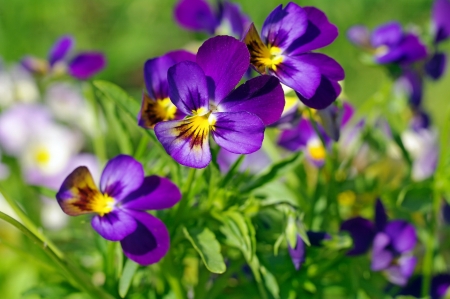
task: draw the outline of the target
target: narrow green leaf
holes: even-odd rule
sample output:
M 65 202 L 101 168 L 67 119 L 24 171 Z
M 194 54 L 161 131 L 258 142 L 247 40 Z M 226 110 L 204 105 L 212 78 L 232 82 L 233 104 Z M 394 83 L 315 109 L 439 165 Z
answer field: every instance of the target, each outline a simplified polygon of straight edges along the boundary
M 423 185 L 413 185 L 407 187 L 402 190 L 399 196 L 397 201 L 397 205 L 398 205 L 410 212 L 416 212 L 420 211 L 424 212 L 431 209 L 432 203 L 433 191 L 431 186 Z
M 129 259 L 125 262 L 125 266 L 121 277 L 119 283 L 119 294 L 121 298 L 125 298 L 127 294 L 132 281 L 135 273 L 138 268 L 139 268 L 139 264 L 136 263 Z
M 198 228 L 188 229 L 185 227 L 183 227 L 183 232 L 186 237 L 191 243 L 201 257 L 205 265 L 208 270 L 214 273 L 225 273 L 226 267 L 221 252 L 221 247 L 214 234 L 207 228 Z
M 251 182 L 246 186 L 242 190 L 242 192 L 247 192 L 251 191 L 268 183 L 274 180 L 282 175 L 286 173 L 291 169 L 295 167 L 301 160 L 302 154 L 299 152 L 290 157 L 275 164 L 264 174 L 260 176 L 255 180 Z
M 244 216 L 240 213 L 236 211 L 227 211 L 216 218 L 223 222 L 224 225 L 220 228 L 221 232 L 226 236 L 226 239 L 229 245 L 240 249 L 244 256 L 247 261 L 251 261 L 254 255 L 255 248 L 253 240 L 254 240 L 254 228 L 249 226 L 250 220 L 248 223 Z
M 140 108 L 138 101 L 137 101 L 126 93 L 123 89 L 116 85 L 112 83 L 105 81 L 100 80 L 96 80 L 92 83 L 98 90 L 108 98 L 118 105 L 122 109 L 130 116 L 134 119 L 136 118 L 139 112 Z
M 260 269 L 262 276 L 263 276 L 264 282 L 267 288 L 274 298 L 275 298 L 277 299 L 281 297 L 279 295 L 280 291 L 278 283 L 274 275 L 265 268 L 266 267 L 261 266 Z

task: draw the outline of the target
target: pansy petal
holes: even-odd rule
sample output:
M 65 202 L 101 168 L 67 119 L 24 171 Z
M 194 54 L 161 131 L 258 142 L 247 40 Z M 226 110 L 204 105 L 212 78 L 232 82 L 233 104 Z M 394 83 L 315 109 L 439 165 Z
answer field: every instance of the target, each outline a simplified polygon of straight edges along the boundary
M 207 166 L 211 160 L 211 156 L 209 144 L 209 126 L 208 119 L 206 119 L 202 116 L 194 116 L 183 120 L 167 121 L 158 123 L 155 127 L 155 132 L 156 136 L 161 143 L 168 154 L 179 163 L 188 167 L 203 168 Z
M 446 68 L 446 60 L 447 62 L 446 54 L 442 53 L 435 53 L 430 60 L 426 62 L 425 68 L 426 72 L 432 79 L 436 80 L 442 77 Z
M 197 63 L 189 61 L 183 61 L 169 68 L 168 74 L 169 92 L 170 98 L 174 105 L 185 114 L 190 115 L 201 109 L 208 110 L 209 108 L 209 103 L 207 83 L 205 74 Z
M 347 252 L 347 255 L 357 255 L 364 254 L 370 247 L 372 243 L 375 233 L 373 224 L 368 220 L 361 217 L 357 217 L 344 221 L 341 226 L 341 231 L 348 231 L 353 239 L 353 248 Z
M 52 66 L 57 62 L 63 60 L 73 47 L 74 43 L 74 40 L 72 36 L 66 35 L 59 38 L 52 47 L 49 53 L 48 58 L 50 66 Z
M 298 124 L 295 128 L 283 130 L 280 136 L 278 143 L 281 146 L 291 151 L 297 151 L 306 147 L 308 142 L 311 138 L 318 137 L 310 121 L 305 118 L 301 118 L 300 122 Z
M 218 25 L 218 20 L 207 1 L 201 0 L 182 0 L 177 3 L 174 12 L 175 20 L 183 27 L 190 30 L 197 31 L 205 31 L 210 34 L 213 34 L 215 30 Z
M 374 29 L 371 38 L 371 42 L 373 47 L 378 47 L 386 45 L 390 47 L 398 44 L 401 40 L 403 36 L 402 25 L 397 22 L 389 22 L 378 27 Z
M 392 63 L 401 63 L 405 64 L 414 62 L 423 59 L 427 58 L 427 49 L 425 45 L 420 41 L 419 37 L 414 34 L 405 34 L 400 44 L 390 49 L 386 52 L 381 52 L 382 54 L 375 57 L 377 63 L 383 64 Z
M 85 52 L 79 54 L 70 61 L 69 66 L 69 74 L 79 79 L 87 79 L 92 76 L 101 71 L 106 65 L 106 60 L 105 56 L 101 53 L 97 52 Z
M 368 28 L 366 26 L 362 25 L 357 25 L 350 27 L 347 31 L 347 37 L 349 41 L 356 45 L 360 47 L 364 47 L 368 48 L 371 47 L 370 42 L 370 32 Z
M 253 23 L 251 23 L 250 27 L 245 35 L 243 40 L 246 45 L 250 55 L 250 61 L 251 65 L 255 68 L 258 73 L 264 74 L 266 70 L 266 65 L 265 61 L 271 57 L 270 51 L 268 47 L 264 44 L 260 37 L 258 32 Z
M 106 194 L 118 201 L 120 201 L 132 192 L 140 187 L 144 179 L 144 171 L 142 165 L 131 156 L 123 155 L 119 155 L 109 161 L 105 167 L 100 180 L 100 189 Z
M 221 19 L 221 25 L 215 33 L 222 35 L 220 28 L 223 26 L 230 27 L 232 32 L 225 32 L 223 35 L 231 35 L 235 37 L 240 39 L 243 35 L 244 32 L 250 23 L 249 17 L 242 12 L 241 8 L 238 4 L 227 1 L 219 1 L 219 7 Z
M 330 44 L 337 38 L 338 34 L 338 29 L 334 24 L 330 23 L 326 15 L 320 10 L 314 7 L 305 7 L 302 9 L 307 13 L 308 19 L 307 24 L 308 22 L 307 28 L 303 35 L 294 41 L 289 47 L 286 52 L 292 55 L 300 54 L 324 47 Z
M 399 265 L 395 264 L 391 265 L 385 269 L 384 268 L 384 273 L 386 277 L 386 279 L 391 283 L 400 286 L 404 286 L 406 285 L 408 281 L 408 277 L 404 276 Z
M 210 99 L 218 103 L 228 95 L 236 86 L 246 72 L 250 64 L 250 55 L 244 43 L 230 36 L 216 36 L 205 41 L 198 51 L 197 56 L 197 62 L 203 70 L 207 78 L 209 94 Z
M 183 50 L 176 51 L 170 52 L 162 56 L 147 60 L 144 66 L 144 76 L 146 87 L 150 97 L 153 99 L 163 99 L 169 97 L 167 74 L 170 67 L 179 62 L 184 61 L 191 61 L 195 62 L 195 55 L 187 51 Z
M 261 36 L 265 44 L 268 45 L 277 47 L 284 51 L 288 49 L 294 41 L 301 37 L 306 32 L 308 25 L 308 16 L 306 10 L 293 2 L 289 2 L 283 9 L 281 4 L 273 10 L 266 19 L 263 24 L 261 32 Z
M 388 218 L 383 204 L 381 200 L 379 198 L 376 200 L 375 209 L 375 227 L 377 231 L 383 231 L 384 227 L 385 228 L 387 221 Z
M 246 111 L 255 114 L 267 125 L 271 124 L 280 119 L 280 117 L 284 107 L 284 95 L 283 90 L 278 79 L 272 76 L 264 75 L 249 80 L 230 93 L 218 106 L 218 110 L 222 112 L 235 112 Z
M 153 175 L 144 178 L 144 181 L 140 188 L 130 194 L 122 201 L 121 205 L 127 209 L 144 210 L 157 210 L 170 208 L 176 204 L 181 198 L 181 193 L 177 186 L 168 179 Z
M 265 128 L 264 124 L 260 118 L 254 114 L 242 111 L 244 112 L 218 112 L 211 115 L 216 120 L 213 126 L 212 135 L 217 144 L 230 152 L 238 154 L 249 154 L 254 152 L 261 148 L 262 142 L 264 138 L 264 132 Z
M 343 115 L 343 109 L 338 107 L 335 105 L 331 105 L 321 110 L 317 110 L 317 114 L 320 118 L 320 122 L 328 137 L 335 141 L 338 141 L 340 136 L 340 126 Z
M 149 265 L 157 262 L 165 256 L 170 246 L 170 237 L 167 229 L 164 223 L 157 218 L 145 212 L 128 210 L 127 213 L 137 221 L 137 228 L 130 234 L 121 240 L 121 245 L 125 255 L 132 260 L 141 265 Z
M 434 277 L 433 277 L 431 285 L 431 297 L 432 299 L 436 299 L 445 298 L 444 296 L 445 296 L 447 292 L 450 287 L 450 275 L 448 274 L 439 274 Z
M 179 118 L 180 114 L 184 114 L 179 111 L 169 98 L 161 99 L 156 99 L 150 98 L 144 91 L 142 98 L 141 108 L 138 115 L 138 125 L 144 128 L 153 129 L 156 123 L 163 121 Z
M 330 240 L 331 238 L 331 237 L 328 233 L 324 232 L 321 232 L 307 231 L 307 235 L 309 240 L 311 244 L 311 246 L 321 247 L 323 244 L 321 243 L 325 240 Z
M 380 271 L 389 267 L 394 257 L 393 253 L 387 249 L 391 241 L 390 237 L 386 234 L 381 232 L 377 233 L 373 241 L 373 247 L 371 267 L 372 271 Z
M 389 222 L 386 226 L 384 230 L 387 235 L 391 238 L 393 247 L 398 253 L 402 253 L 410 251 L 414 248 L 417 242 L 417 237 L 416 232 L 414 226 L 405 221 L 401 220 L 396 220 Z
M 401 269 L 402 274 L 409 279 L 409 277 L 411 277 L 413 275 L 415 267 L 417 263 L 417 258 L 413 256 L 402 256 L 398 259 L 398 263 Z
M 137 222 L 133 217 L 126 213 L 118 209 L 106 214 L 103 216 L 97 215 L 92 218 L 91 223 L 92 227 L 104 238 L 110 241 L 119 241 L 123 239 L 131 233 L 136 230 L 137 226 Z
M 412 169 L 412 173 L 411 175 L 414 181 L 420 181 L 425 179 L 431 176 L 435 173 L 437 167 L 439 156 L 439 148 L 436 144 L 432 144 L 425 148 L 422 152 L 413 162 Z
M 47 73 L 49 69 L 49 65 L 47 61 L 42 59 L 37 58 L 32 56 L 25 56 L 20 62 L 23 67 L 28 71 L 34 74 L 36 74 L 43 75 Z
M 309 61 L 307 55 L 303 55 L 294 57 L 288 56 L 283 56 L 282 62 L 276 65 L 276 69 L 269 71 L 279 78 L 282 83 L 293 89 L 307 98 L 313 97 L 321 81 L 321 77 L 320 68 Z
M 305 244 L 300 236 L 301 235 L 297 235 L 297 240 L 296 247 L 292 248 L 288 241 L 288 251 L 292 261 L 296 270 L 299 270 L 302 264 L 304 263 L 305 259 L 306 251 Z
M 432 11 L 432 19 L 436 31 L 435 36 L 435 43 L 438 43 L 450 37 L 450 18 L 448 17 L 450 13 L 450 0 L 435 0 Z
M 57 200 L 63 211 L 68 215 L 75 216 L 94 212 L 92 205 L 92 203 L 96 197 L 102 196 L 100 192 L 96 187 L 91 174 L 87 167 L 82 166 L 75 169 L 64 181 L 56 195 Z

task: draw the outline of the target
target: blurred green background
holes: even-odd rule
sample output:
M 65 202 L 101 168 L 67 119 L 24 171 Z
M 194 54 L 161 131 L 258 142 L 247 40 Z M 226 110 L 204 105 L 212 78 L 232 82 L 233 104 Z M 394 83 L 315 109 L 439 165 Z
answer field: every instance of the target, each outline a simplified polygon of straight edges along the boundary
M 172 12 L 176 0 L 0 0 L 0 55 L 7 62 L 18 61 L 25 53 L 46 57 L 49 48 L 58 36 L 65 34 L 75 35 L 78 50 L 99 50 L 106 53 L 108 60 L 108 68 L 97 77 L 111 81 L 129 90 L 140 89 L 143 85 L 142 66 L 146 59 L 163 54 L 167 51 L 184 47 L 194 39 L 200 40 L 206 36 L 186 31 L 174 22 Z M 364 66 L 359 59 L 361 51 L 346 41 L 345 32 L 350 26 L 356 24 L 365 24 L 371 28 L 386 21 L 398 20 L 407 27 L 416 29 L 426 36 L 430 28 L 430 12 L 432 0 L 305 0 L 296 2 L 302 6 L 314 5 L 324 11 L 332 22 L 338 26 L 341 34 L 335 42 L 323 50 L 341 63 L 346 71 L 345 90 L 351 102 L 358 106 L 378 89 L 387 78 L 380 68 Z M 446 105 L 450 88 L 450 71 L 444 78 L 436 83 L 428 84 L 426 89 L 425 106 L 432 112 L 437 124 L 441 124 L 444 118 L 442 106 Z M 289 1 L 263 0 L 239 0 L 242 8 L 254 21 L 259 29 L 267 14 L 276 6 Z M 448 51 L 450 47 L 448 42 L 444 46 Z

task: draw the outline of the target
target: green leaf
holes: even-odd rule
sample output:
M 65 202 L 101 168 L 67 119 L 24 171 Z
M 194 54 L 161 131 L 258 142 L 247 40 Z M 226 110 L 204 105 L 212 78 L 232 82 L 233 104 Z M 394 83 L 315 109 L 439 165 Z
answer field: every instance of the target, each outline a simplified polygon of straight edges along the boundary
M 410 212 L 425 211 L 429 210 L 431 207 L 433 192 L 432 187 L 425 185 L 413 185 L 407 187 L 403 189 L 399 196 L 397 201 L 397 205 L 398 205 Z
M 51 284 L 40 286 L 36 286 L 29 289 L 22 294 L 23 297 L 26 297 L 36 295 L 42 298 L 51 299 L 56 299 L 65 298 L 69 296 L 70 294 L 78 292 L 78 290 L 74 288 L 70 285 L 64 282 L 57 284 Z
M 298 164 L 301 160 L 302 154 L 299 152 L 290 157 L 275 164 L 264 174 L 258 177 L 247 185 L 240 191 L 247 192 L 251 191 L 268 183 L 276 179 L 282 175 L 288 172 Z
M 98 80 L 94 80 L 93 85 L 107 98 L 108 98 L 116 104 L 135 120 L 140 110 L 140 104 L 133 98 L 126 93 L 123 89 L 116 85 L 112 83 L 106 81 Z
M 135 273 L 138 268 L 139 268 L 139 264 L 136 263 L 129 259 L 125 262 L 125 266 L 121 277 L 119 283 L 119 294 L 121 298 L 125 298 L 127 294 L 132 281 Z
M 280 291 L 278 283 L 274 275 L 265 268 L 266 267 L 261 266 L 260 269 L 261 274 L 262 274 L 265 284 L 267 288 L 274 298 L 275 298 L 277 299 L 281 297 L 279 295 Z
M 196 228 L 188 229 L 185 227 L 183 227 L 183 232 L 186 237 L 191 243 L 201 257 L 205 265 L 208 270 L 214 273 L 225 273 L 226 267 L 221 252 L 221 247 L 214 234 L 207 228 Z

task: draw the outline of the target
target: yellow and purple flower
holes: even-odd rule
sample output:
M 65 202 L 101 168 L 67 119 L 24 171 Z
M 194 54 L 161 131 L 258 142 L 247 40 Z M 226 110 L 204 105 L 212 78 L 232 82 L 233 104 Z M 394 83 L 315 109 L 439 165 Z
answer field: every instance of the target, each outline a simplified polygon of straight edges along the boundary
M 354 244 L 353 248 L 346 254 L 351 255 L 357 255 L 364 254 L 372 245 L 372 256 L 371 269 L 374 271 L 383 271 L 389 281 L 395 285 L 405 286 L 413 273 L 417 260 L 411 253 L 417 242 L 417 235 L 414 226 L 403 220 L 396 220 L 388 221 L 386 213 L 382 202 L 378 198 L 375 208 L 375 221 L 373 222 L 361 217 L 352 218 L 342 223 L 341 230 L 349 232 L 353 240 Z
M 195 61 L 195 55 L 189 52 L 182 50 L 175 51 L 170 52 L 162 56 L 147 60 L 144 66 L 144 74 L 145 82 L 148 93 L 147 95 L 144 91 L 143 95 L 141 109 L 138 116 L 138 125 L 144 128 L 153 129 L 157 122 L 178 119 L 184 117 L 185 115 L 179 111 L 169 98 L 169 88 L 167 78 L 168 69 L 179 62 L 186 61 Z
M 251 64 L 261 74 L 267 73 L 280 79 L 280 82 L 295 90 L 301 101 L 309 107 L 316 109 L 324 109 L 336 100 L 341 91 L 338 81 L 343 80 L 345 76 L 343 69 L 335 60 L 323 54 L 310 52 L 328 45 L 333 42 L 338 35 L 337 27 L 329 22 L 325 14 L 315 7 L 301 7 L 294 3 L 290 2 L 283 9 L 281 4 L 266 18 L 262 28 L 260 37 L 253 23 L 244 38 L 251 55 Z
M 158 262 L 168 251 L 170 243 L 168 230 L 161 220 L 145 212 L 145 210 L 157 210 L 169 208 L 176 204 L 181 198 L 181 194 L 178 188 L 168 179 L 156 176 L 150 176 L 144 177 L 144 171 L 142 165 L 132 157 L 124 155 L 119 155 L 108 162 L 101 176 L 100 183 L 100 191 L 96 186 L 88 168 L 83 166 L 76 168 L 65 180 L 56 195 L 59 204 L 64 212 L 71 216 L 86 214 L 97 214 L 92 218 L 91 225 L 103 238 L 112 241 L 120 241 L 125 255 L 132 260 L 142 265 L 148 265 Z
M 213 8 L 206 0 L 179 0 L 175 8 L 174 13 L 175 20 L 183 27 L 189 30 L 196 31 L 204 31 L 211 35 L 218 34 L 230 35 L 240 39 L 250 23 L 249 17 L 242 12 L 239 5 L 226 0 L 217 0 L 218 10 L 216 13 Z
M 59 38 L 51 48 L 48 55 L 48 61 L 31 56 L 27 56 L 22 59 L 22 65 L 28 70 L 33 73 L 43 75 L 49 73 L 67 72 L 72 76 L 78 79 L 87 79 L 102 70 L 106 64 L 106 60 L 103 54 L 99 52 L 81 52 L 68 59 L 71 51 L 74 45 L 74 37 L 66 35 Z
M 211 162 L 211 155 L 209 141 L 210 134 L 219 146 L 233 153 L 242 154 L 249 154 L 255 152 L 261 147 L 264 134 L 265 126 L 278 120 L 282 112 L 284 104 L 284 95 L 278 79 L 270 76 L 260 76 L 250 80 L 234 89 L 241 79 L 248 68 L 250 58 L 245 44 L 229 36 L 217 36 L 208 40 L 200 47 L 196 57 L 196 62 L 187 61 L 181 62 L 171 67 L 168 72 L 169 95 L 172 102 L 181 112 L 187 115 L 185 119 L 159 122 L 155 127 L 155 134 L 169 155 L 182 165 L 197 168 L 204 168 Z

